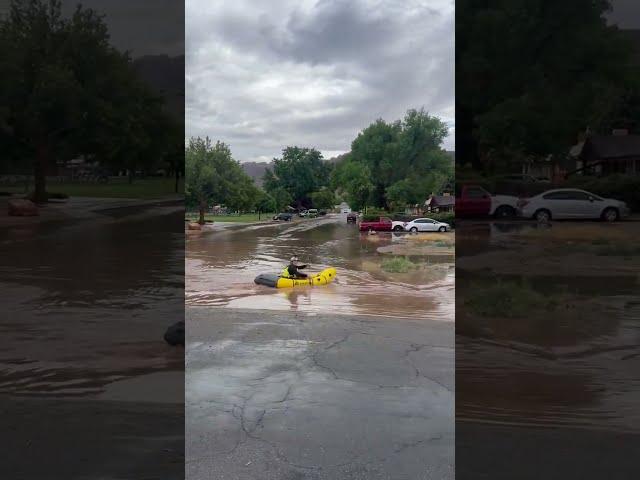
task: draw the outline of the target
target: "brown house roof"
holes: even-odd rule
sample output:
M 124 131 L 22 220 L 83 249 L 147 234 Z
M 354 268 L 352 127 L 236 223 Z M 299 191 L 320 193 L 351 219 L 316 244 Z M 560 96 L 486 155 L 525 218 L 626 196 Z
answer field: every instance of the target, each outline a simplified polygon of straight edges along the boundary
M 632 157 L 640 157 L 640 135 L 613 135 L 609 136 L 595 135 L 586 140 L 584 147 L 581 155 L 591 159 L 598 159 L 602 160 L 613 159 L 620 159 Z
M 434 195 L 427 200 L 427 204 L 440 207 L 451 206 L 455 205 L 455 197 L 451 195 L 447 196 L 442 196 Z

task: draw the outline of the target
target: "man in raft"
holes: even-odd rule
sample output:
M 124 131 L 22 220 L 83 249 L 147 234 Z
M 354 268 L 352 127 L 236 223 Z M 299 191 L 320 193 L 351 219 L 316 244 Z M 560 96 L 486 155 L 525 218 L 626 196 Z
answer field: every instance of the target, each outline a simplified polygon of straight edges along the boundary
M 307 275 L 299 271 L 300 270 L 305 268 L 308 266 L 305 264 L 300 264 L 297 256 L 292 256 L 289 265 L 282 270 L 280 277 L 285 278 L 307 278 Z

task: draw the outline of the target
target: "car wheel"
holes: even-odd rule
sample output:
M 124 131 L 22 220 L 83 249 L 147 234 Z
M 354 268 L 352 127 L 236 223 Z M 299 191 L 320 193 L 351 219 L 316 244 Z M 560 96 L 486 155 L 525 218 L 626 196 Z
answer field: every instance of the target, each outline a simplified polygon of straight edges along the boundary
M 446 231 L 446 227 L 441 227 L 437 230 L 440 232 L 444 232 Z
M 494 214 L 495 218 L 508 218 L 513 217 L 517 214 L 514 208 L 510 206 L 506 205 L 503 205 L 497 208 Z
M 403 227 L 399 225 L 396 226 L 392 229 L 397 232 L 403 231 Z
M 602 218 L 604 221 L 611 222 L 618 220 L 619 216 L 619 215 L 618 211 L 614 208 L 606 208 L 602 214 Z
M 534 216 L 535 220 L 536 220 L 541 223 L 545 223 L 551 220 L 551 214 L 548 210 L 544 209 L 542 209 L 535 212 Z
M 415 233 L 419 232 L 418 231 L 418 228 L 416 227 L 412 227 L 410 230 L 410 232 Z

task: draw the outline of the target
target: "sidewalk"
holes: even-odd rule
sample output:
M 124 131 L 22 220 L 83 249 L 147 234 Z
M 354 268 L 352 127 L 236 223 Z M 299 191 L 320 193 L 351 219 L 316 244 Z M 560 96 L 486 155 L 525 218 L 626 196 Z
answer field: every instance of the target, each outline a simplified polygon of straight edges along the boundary
M 145 208 L 153 206 L 184 205 L 183 195 L 171 195 L 165 197 L 153 199 L 100 198 L 94 197 L 72 197 L 67 200 L 57 201 L 51 201 L 45 205 L 39 207 L 39 216 L 31 217 L 21 217 L 9 216 L 7 212 L 9 200 L 17 197 L 0 197 L 0 228 L 18 226 L 40 224 L 58 221 L 77 220 L 84 220 L 96 218 L 98 214 L 120 209 Z

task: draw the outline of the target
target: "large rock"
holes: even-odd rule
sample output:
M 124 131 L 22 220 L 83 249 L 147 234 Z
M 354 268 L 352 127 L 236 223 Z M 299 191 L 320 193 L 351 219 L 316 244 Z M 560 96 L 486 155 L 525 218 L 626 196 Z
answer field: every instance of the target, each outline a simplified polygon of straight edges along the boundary
M 185 321 L 180 321 L 175 324 L 170 326 L 165 333 L 164 338 L 168 344 L 173 346 L 180 345 L 184 346 L 185 342 Z
M 35 216 L 39 215 L 38 209 L 36 205 L 31 200 L 25 199 L 12 199 L 8 201 L 8 214 L 11 216 Z

